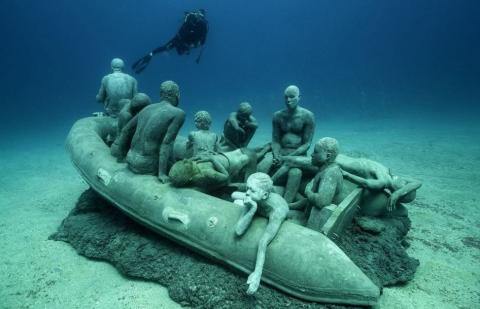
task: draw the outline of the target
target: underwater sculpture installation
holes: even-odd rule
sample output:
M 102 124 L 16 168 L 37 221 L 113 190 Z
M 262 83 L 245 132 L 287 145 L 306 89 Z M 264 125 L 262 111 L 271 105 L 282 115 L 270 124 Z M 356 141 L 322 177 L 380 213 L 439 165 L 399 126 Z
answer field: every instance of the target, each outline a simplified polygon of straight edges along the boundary
M 123 99 L 132 99 L 137 92 L 137 83 L 136 79 L 122 71 L 124 64 L 123 60 L 119 58 L 114 58 L 111 62 L 112 73 L 107 75 L 102 78 L 101 85 L 95 99 L 104 105 L 107 115 L 114 117 L 116 117 L 123 107 L 123 106 L 127 101 L 119 102 Z
M 187 188 L 175 188 L 168 184 L 160 183 L 156 176 L 134 174 L 128 169 L 127 164 L 118 161 L 110 155 L 110 150 L 105 141 L 106 136 L 116 131 L 116 121 L 110 117 L 83 118 L 74 124 L 68 136 L 66 146 L 74 165 L 89 185 L 102 196 L 132 218 L 162 235 L 182 244 L 193 250 L 249 274 L 254 267 L 258 241 L 261 237 L 267 224 L 264 218 L 256 217 L 244 235 L 239 238 L 235 236 L 235 226 L 242 213 L 242 209 L 230 202 Z M 285 220 L 281 226 L 275 239 L 269 244 L 261 280 L 293 296 L 312 301 L 359 305 L 372 305 L 377 301 L 380 291 L 362 271 L 325 235 Z

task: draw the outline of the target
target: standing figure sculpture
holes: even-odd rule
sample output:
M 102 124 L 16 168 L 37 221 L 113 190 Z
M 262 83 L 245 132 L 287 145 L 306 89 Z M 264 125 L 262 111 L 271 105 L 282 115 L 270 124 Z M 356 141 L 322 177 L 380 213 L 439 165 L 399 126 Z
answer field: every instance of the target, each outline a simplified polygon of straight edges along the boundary
M 102 79 L 100 88 L 96 96 L 96 100 L 104 105 L 107 115 L 114 117 L 117 117 L 118 114 L 123 107 L 122 103 L 120 101 L 123 99 L 132 99 L 137 92 L 137 83 L 136 79 L 122 71 L 124 64 L 123 60 L 115 57 L 111 62 L 112 73 L 105 76 Z M 127 101 L 123 101 L 125 104 Z
M 289 209 L 287 202 L 278 194 L 273 191 L 273 182 L 267 174 L 258 172 L 251 175 L 247 180 L 247 192 L 241 192 L 237 191 L 231 194 L 235 203 L 243 207 L 243 213 L 236 226 L 235 233 L 239 236 L 243 235 L 251 224 L 254 216 L 257 212 L 268 218 L 268 223 L 264 232 L 258 244 L 256 262 L 254 271 L 249 276 L 247 282 L 249 286 L 247 292 L 249 294 L 255 293 L 259 287 L 263 269 L 267 247 L 277 234 L 282 224 L 287 217 Z
M 247 147 L 255 132 L 258 127 L 258 124 L 256 120 L 252 115 L 252 106 L 247 102 L 241 102 L 237 111 L 230 114 L 224 125 L 223 135 L 221 139 L 221 147 L 222 151 L 231 151 L 240 148 Z
M 273 128 L 271 147 L 271 152 L 266 153 L 263 159 L 258 166 L 258 171 L 263 172 L 268 174 L 271 170 L 273 165 L 275 167 L 280 167 L 282 163 L 282 157 L 287 155 L 294 156 L 305 156 L 311 144 L 315 128 L 315 123 L 314 114 L 308 110 L 299 106 L 300 96 L 300 92 L 298 86 L 290 85 L 284 91 L 286 108 L 274 113 L 272 124 Z M 302 176 L 302 172 L 300 168 L 293 167 L 288 171 L 284 196 L 285 200 L 289 203 L 293 201 L 299 188 Z
M 168 169 L 168 165 L 172 154 L 175 139 L 185 119 L 185 112 L 178 107 L 180 94 L 178 85 L 172 81 L 166 81 L 161 84 L 160 91 L 161 102 L 147 106 L 133 118 L 128 123 L 122 130 L 119 136 L 112 145 L 111 151 L 114 156 L 118 158 L 123 157 L 131 137 L 131 145 L 126 157 L 129 168 L 135 173 L 142 174 L 158 174 L 160 182 L 165 182 L 169 179 L 167 175 Z
M 205 111 L 200 111 L 195 114 L 194 119 L 195 125 L 198 130 L 190 132 L 188 138 L 186 146 L 186 157 L 189 158 L 196 156 L 202 153 L 213 153 L 217 152 L 219 139 L 217 134 L 213 132 L 209 131 L 212 120 L 210 114 Z

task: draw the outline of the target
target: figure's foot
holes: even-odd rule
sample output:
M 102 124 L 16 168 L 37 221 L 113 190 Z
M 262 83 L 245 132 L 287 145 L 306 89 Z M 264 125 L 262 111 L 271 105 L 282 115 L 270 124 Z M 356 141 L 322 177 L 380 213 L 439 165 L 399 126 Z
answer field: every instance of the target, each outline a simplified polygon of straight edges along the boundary
M 247 289 L 247 294 L 250 295 L 254 294 L 258 289 L 260 284 L 261 274 L 256 272 L 254 272 L 250 274 L 248 278 L 247 283 L 249 286 L 248 291 Z

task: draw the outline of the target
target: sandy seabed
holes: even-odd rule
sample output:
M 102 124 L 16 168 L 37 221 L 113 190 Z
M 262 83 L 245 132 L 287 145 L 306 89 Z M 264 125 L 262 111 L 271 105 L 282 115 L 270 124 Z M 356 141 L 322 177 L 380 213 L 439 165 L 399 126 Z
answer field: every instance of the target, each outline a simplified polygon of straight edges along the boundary
M 404 286 L 385 289 L 376 308 L 474 308 L 480 304 L 480 146 L 480 124 L 435 122 L 429 123 L 414 123 L 410 121 L 389 119 L 377 122 L 363 121 L 348 124 L 328 122 L 317 125 L 316 139 L 325 136 L 337 137 L 344 153 L 367 157 L 382 162 L 395 173 L 419 179 L 424 183 L 417 195 L 417 201 L 408 206 L 413 227 L 406 238 L 410 242 L 409 255 L 421 260 L 415 279 Z M 89 260 L 79 255 L 66 243 L 47 240 L 74 206 L 79 196 L 88 187 L 72 166 L 64 149 L 64 141 L 69 128 L 61 127 L 40 133 L 27 133 L 0 140 L 0 308 L 176 308 L 180 306 L 169 299 L 166 289 L 156 284 L 122 277 L 113 266 L 103 262 Z M 270 121 L 265 121 L 253 143 L 269 139 Z

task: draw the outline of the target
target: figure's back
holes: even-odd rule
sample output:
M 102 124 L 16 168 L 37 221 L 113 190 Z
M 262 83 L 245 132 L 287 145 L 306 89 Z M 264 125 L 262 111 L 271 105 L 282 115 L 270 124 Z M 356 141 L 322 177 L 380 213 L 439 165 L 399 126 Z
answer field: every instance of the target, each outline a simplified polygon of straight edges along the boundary
M 136 80 L 129 75 L 121 72 L 115 72 L 106 76 L 104 80 L 107 96 L 105 104 L 105 107 L 108 113 L 115 115 L 119 113 L 123 106 L 120 106 L 119 101 L 122 99 L 132 99 L 136 92 Z

